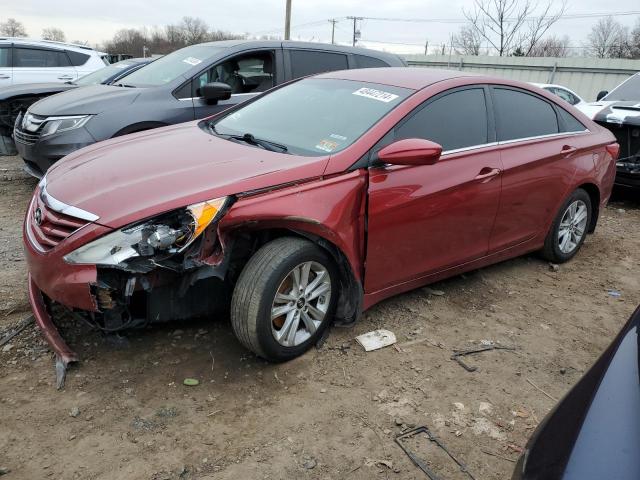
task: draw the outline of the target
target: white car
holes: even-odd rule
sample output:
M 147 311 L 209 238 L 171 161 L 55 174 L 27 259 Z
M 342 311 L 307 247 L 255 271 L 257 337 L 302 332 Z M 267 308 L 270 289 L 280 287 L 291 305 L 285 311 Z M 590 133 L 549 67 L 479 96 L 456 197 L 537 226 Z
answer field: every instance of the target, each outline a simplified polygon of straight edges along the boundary
M 107 65 L 105 53 L 95 51 L 91 47 L 51 41 L 39 40 L 33 40 L 22 38 L 0 37 L 0 88 L 4 86 L 27 83 L 58 82 L 64 82 L 73 81 L 85 75 L 104 67 Z
M 561 98 L 566 101 L 570 104 L 577 107 L 586 103 L 580 96 L 571 90 L 566 87 L 560 85 L 552 84 L 545 84 L 529 82 L 533 85 L 548 91 L 553 94 Z

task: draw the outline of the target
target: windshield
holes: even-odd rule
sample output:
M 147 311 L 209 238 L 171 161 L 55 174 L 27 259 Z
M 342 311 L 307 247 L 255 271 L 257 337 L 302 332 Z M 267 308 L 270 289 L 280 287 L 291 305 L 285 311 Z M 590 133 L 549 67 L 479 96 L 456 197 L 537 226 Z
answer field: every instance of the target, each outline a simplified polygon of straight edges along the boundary
M 602 99 L 604 101 L 640 101 L 640 74 L 635 74 L 618 86 Z
M 171 82 L 178 78 L 195 66 L 200 64 L 207 59 L 213 56 L 221 48 L 202 45 L 195 45 L 178 50 L 160 58 L 149 64 L 124 77 L 118 82 L 128 86 L 141 87 L 160 86 Z
M 133 65 L 133 62 L 125 60 L 110 65 L 84 76 L 73 82 L 74 84 L 82 86 L 94 85 L 101 84 L 113 77 L 129 68 Z
M 311 156 L 321 156 L 340 151 L 349 146 L 386 114 L 398 105 L 414 91 L 409 89 L 363 82 L 333 79 L 309 78 L 297 82 L 268 94 L 220 119 L 212 121 L 216 134 L 241 136 L 248 133 L 257 139 L 285 146 L 290 153 Z

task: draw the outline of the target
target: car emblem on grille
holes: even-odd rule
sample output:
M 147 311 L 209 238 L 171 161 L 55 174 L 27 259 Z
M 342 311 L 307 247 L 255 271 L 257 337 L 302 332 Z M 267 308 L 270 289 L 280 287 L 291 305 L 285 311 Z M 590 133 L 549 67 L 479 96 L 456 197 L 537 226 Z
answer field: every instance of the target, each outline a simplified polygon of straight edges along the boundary
M 42 212 L 40 208 L 38 206 L 34 212 L 33 216 L 34 222 L 35 220 L 36 225 L 40 226 L 42 222 Z

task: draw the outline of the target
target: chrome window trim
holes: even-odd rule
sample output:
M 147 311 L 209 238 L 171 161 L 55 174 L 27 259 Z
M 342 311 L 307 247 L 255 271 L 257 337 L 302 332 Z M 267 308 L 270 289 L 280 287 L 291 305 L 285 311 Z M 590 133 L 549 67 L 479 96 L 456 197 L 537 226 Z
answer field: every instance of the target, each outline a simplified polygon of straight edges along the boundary
M 526 137 L 508 140 L 502 141 L 497 142 L 498 145 L 506 145 L 519 142 L 542 139 L 570 136 L 585 134 L 590 133 L 589 129 L 585 129 L 585 130 L 573 132 L 561 132 L 550 134 L 536 136 L 530 137 Z
M 540 139 L 569 136 L 584 134 L 591 132 L 587 129 L 574 132 L 562 132 L 551 134 L 529 137 L 515 139 L 504 141 L 491 142 L 489 143 L 475 145 L 461 148 L 448 150 L 443 151 L 441 155 L 445 155 L 468 151 L 475 150 L 487 147 L 506 145 L 514 143 Z
M 88 211 L 69 205 L 52 197 L 46 190 L 46 175 L 41 182 L 40 187 L 41 187 L 40 196 L 41 199 L 46 206 L 59 213 L 67 215 L 91 222 L 97 221 L 100 217 Z

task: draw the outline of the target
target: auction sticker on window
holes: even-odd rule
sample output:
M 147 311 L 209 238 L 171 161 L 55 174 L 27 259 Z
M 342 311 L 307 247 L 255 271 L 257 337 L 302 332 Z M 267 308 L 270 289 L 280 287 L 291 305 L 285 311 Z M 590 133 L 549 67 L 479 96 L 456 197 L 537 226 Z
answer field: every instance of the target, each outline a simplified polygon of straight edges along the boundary
M 184 59 L 183 58 L 183 62 L 189 64 L 193 66 L 200 64 L 203 61 L 199 59 L 194 57 L 188 57 Z
M 370 88 L 364 87 L 352 93 L 356 95 L 388 103 L 398 98 L 398 95 L 392 93 Z
M 337 148 L 338 144 L 339 143 L 335 142 L 325 139 L 323 139 L 314 147 L 317 149 L 330 153 Z

